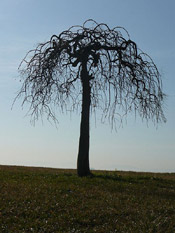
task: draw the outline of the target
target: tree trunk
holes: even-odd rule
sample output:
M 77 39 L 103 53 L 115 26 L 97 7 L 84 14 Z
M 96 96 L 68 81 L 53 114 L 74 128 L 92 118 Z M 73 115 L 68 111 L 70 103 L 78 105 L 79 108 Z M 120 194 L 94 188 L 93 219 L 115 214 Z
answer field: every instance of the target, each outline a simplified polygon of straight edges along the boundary
M 78 176 L 86 176 L 90 174 L 89 161 L 89 127 L 90 107 L 90 95 L 91 89 L 90 91 L 89 75 L 87 71 L 86 62 L 85 62 L 83 63 L 82 64 L 82 69 L 81 73 L 82 89 L 83 90 L 82 97 L 82 105 L 81 120 L 80 131 L 79 148 L 77 164 L 77 170 Z

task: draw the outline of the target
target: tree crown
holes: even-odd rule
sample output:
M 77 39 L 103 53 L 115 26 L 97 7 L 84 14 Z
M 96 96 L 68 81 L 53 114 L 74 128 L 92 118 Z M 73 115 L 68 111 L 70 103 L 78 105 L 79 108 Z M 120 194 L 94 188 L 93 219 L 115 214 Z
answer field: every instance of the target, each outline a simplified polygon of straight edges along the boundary
M 101 108 L 103 112 L 103 117 L 109 119 L 113 124 L 120 107 L 125 115 L 130 111 L 138 112 L 142 118 L 151 119 L 155 122 L 165 121 L 165 117 L 162 109 L 162 103 L 164 95 L 162 91 L 160 74 L 152 59 L 138 48 L 136 43 L 130 39 L 128 32 L 123 27 L 116 27 L 111 29 L 104 23 L 99 24 L 93 20 L 88 20 L 81 26 L 74 26 L 63 32 L 58 35 L 53 35 L 49 41 L 40 44 L 33 50 L 29 51 L 20 65 L 19 69 L 23 79 L 23 85 L 17 97 L 24 95 L 24 99 L 23 104 L 29 101 L 31 114 L 35 120 L 44 113 L 47 113 L 48 118 L 56 119 L 52 106 L 57 106 L 62 109 L 66 109 L 69 102 L 72 110 L 81 102 L 80 94 L 82 94 L 81 82 L 83 81 L 81 75 L 82 65 L 86 65 L 89 80 L 91 88 L 91 109 Z M 123 33 L 126 35 L 124 39 Z

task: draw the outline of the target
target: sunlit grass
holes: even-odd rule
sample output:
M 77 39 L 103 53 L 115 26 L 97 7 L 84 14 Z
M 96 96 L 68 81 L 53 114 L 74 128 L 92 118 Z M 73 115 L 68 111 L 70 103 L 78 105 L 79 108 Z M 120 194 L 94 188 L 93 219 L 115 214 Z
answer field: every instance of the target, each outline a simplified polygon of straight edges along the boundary
M 75 170 L 65 170 L 37 168 L 15 167 L 0 166 L 0 232 L 9 233 L 25 233 L 30 232 L 53 233 L 61 232 L 70 233 L 85 233 L 96 232 L 100 233 L 125 232 L 130 232 L 135 233 L 140 232 L 171 233 L 175 232 L 175 174 L 139 173 L 114 171 L 116 172 L 97 171 L 93 171 L 94 177 L 81 178 L 77 177 Z

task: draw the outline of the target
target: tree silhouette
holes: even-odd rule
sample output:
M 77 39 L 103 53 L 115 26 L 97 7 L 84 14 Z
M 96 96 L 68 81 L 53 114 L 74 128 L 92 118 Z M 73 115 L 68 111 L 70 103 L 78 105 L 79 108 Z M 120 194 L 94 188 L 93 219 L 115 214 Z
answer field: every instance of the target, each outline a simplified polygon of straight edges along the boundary
M 89 124 L 90 110 L 94 110 L 98 108 L 102 109 L 103 117 L 109 119 L 112 124 L 115 124 L 116 117 L 119 112 L 119 108 L 126 114 L 131 111 L 138 112 L 141 117 L 147 120 L 151 119 L 155 122 L 166 121 L 162 109 L 162 102 L 164 96 L 162 92 L 160 75 L 156 66 L 150 57 L 139 49 L 134 41 L 131 40 L 127 31 L 121 27 L 116 27 L 111 29 L 104 23 L 99 24 L 92 20 L 88 20 L 81 26 L 74 26 L 58 35 L 53 35 L 49 41 L 40 44 L 33 50 L 29 51 L 20 65 L 19 69 L 23 79 L 23 83 L 17 97 L 25 96 L 22 104 L 29 102 L 32 119 L 36 120 L 46 112 L 48 118 L 56 119 L 56 115 L 54 111 L 55 106 L 59 107 L 63 110 L 67 110 L 69 105 L 72 111 L 81 103 L 82 108 L 81 117 L 79 148 L 77 164 L 77 171 L 79 176 L 85 176 L 90 174 L 89 161 Z M 124 38 L 122 33 L 126 33 L 126 39 Z

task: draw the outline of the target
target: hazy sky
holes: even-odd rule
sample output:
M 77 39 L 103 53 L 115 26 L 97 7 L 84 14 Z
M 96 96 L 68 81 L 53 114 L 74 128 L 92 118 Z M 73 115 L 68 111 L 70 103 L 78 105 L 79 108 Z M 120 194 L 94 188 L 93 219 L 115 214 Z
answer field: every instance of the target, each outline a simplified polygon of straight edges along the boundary
M 58 34 L 67 29 L 73 25 L 81 25 L 87 19 L 91 18 L 100 23 L 102 22 L 107 23 L 109 27 L 121 26 L 125 27 L 128 31 L 132 40 L 134 40 L 143 51 L 149 54 L 157 65 L 162 75 L 164 91 L 167 95 L 164 107 L 167 123 L 159 125 L 158 129 L 150 122 L 149 126 L 138 117 L 135 119 L 134 114 L 128 116 L 127 123 L 124 122 L 123 127 L 118 127 L 117 132 L 111 132 L 111 125 L 99 123 L 100 115 L 97 115 L 96 125 L 93 116 L 91 120 L 90 167 L 96 169 L 108 169 L 146 171 L 175 172 L 175 76 L 174 72 L 175 64 L 175 0 L 90 0 L 86 1 L 82 0 L 0 0 L 0 113 L 0 164 L 13 165 L 41 166 L 63 168 L 75 168 L 77 158 L 79 135 L 80 114 L 62 115 L 58 112 L 58 116 L 59 124 L 57 129 L 45 120 L 43 125 L 39 120 L 34 127 L 30 124 L 30 118 L 25 116 L 27 108 L 22 110 L 20 101 L 17 101 L 12 111 L 11 109 L 12 103 L 16 93 L 20 87 L 19 76 L 17 70 L 19 64 L 27 51 L 33 48 L 40 42 L 44 42 L 50 39 L 52 34 Z

